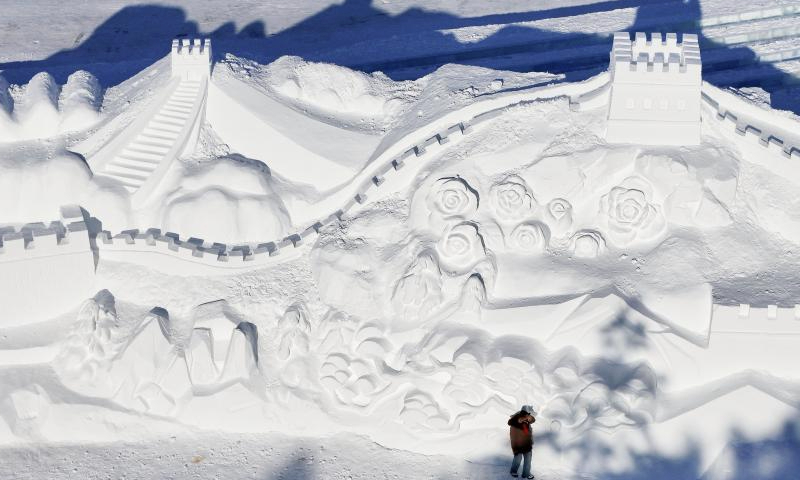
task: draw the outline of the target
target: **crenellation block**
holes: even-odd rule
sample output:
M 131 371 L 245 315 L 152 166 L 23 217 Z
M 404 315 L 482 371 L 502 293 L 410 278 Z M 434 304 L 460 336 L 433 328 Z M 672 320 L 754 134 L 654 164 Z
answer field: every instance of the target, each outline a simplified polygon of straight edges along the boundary
M 134 236 L 128 231 L 129 232 L 122 232 L 114 236 L 114 240 L 119 240 L 127 244 L 134 244 L 135 242 Z
M 742 318 L 749 318 L 750 314 L 750 305 L 748 304 L 741 304 L 740 303 L 738 313 L 739 311 L 739 316 Z
M 60 208 L 60 212 L 62 220 L 83 221 L 85 220 L 83 212 L 79 205 L 65 205 Z
M 659 47 L 664 45 L 663 37 L 661 32 L 652 32 L 650 36 L 650 43 L 651 47 Z
M 669 50 L 676 49 L 677 49 L 678 44 L 677 33 L 671 32 L 667 33 L 666 34 L 666 45 Z
M 259 243 L 255 248 L 253 251 L 254 254 L 259 254 L 272 252 L 270 251 L 274 249 L 274 242 L 269 242 L 265 243 Z
M 287 237 L 293 247 L 298 247 L 302 245 L 303 243 L 303 238 L 298 234 L 292 234 Z
M 176 252 L 178 251 L 181 244 L 180 240 L 177 239 L 172 237 L 164 237 L 166 238 L 167 248 L 172 251 Z
M 776 305 L 768 305 L 767 308 L 767 319 L 772 320 L 773 320 L 777 319 L 778 313 L 778 306 Z
M 2 253 L 14 258 L 25 254 L 25 251 L 28 247 L 29 242 L 21 232 L 16 232 L 2 235 Z

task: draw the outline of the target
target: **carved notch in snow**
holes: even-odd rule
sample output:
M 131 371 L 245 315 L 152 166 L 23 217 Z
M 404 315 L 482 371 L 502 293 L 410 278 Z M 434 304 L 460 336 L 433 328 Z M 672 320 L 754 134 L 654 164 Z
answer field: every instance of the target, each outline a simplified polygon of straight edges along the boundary
M 616 32 L 614 36 L 609 68 L 612 78 L 612 86 L 606 138 L 609 143 L 625 143 L 679 145 L 691 145 L 700 143 L 701 59 L 697 35 L 684 33 L 680 44 L 676 33 L 667 33 L 665 38 L 659 33 L 651 33 L 649 41 L 645 33 L 637 32 L 632 42 L 628 32 Z
M 211 64 L 211 44 L 210 39 L 173 39 L 170 56 L 172 73 L 172 77 L 179 77 L 184 80 L 199 80 L 209 77 Z

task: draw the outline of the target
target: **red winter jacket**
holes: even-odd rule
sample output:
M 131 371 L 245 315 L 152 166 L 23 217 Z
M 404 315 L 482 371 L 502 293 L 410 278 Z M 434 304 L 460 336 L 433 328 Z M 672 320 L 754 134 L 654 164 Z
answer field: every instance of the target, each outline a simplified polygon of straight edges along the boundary
M 529 424 L 519 421 L 520 418 L 528 415 L 527 413 L 522 411 L 515 414 L 509 419 L 508 424 L 510 427 L 510 441 L 512 450 L 514 454 L 525 453 L 532 451 L 533 441 L 532 431 Z M 535 423 L 535 418 L 533 420 Z

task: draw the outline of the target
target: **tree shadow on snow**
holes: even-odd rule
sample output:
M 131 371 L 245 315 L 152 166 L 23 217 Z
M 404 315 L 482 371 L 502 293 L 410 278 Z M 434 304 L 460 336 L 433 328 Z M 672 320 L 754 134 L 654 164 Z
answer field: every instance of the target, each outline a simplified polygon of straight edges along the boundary
M 545 71 L 565 75 L 566 80 L 580 80 L 607 68 L 611 40 L 609 36 L 549 31 L 518 23 L 624 9 L 636 8 L 634 18 L 627 31 L 673 31 L 699 34 L 703 52 L 705 76 L 719 86 L 760 86 L 771 93 L 773 107 L 800 112 L 800 88 L 787 90 L 787 85 L 796 84 L 799 79 L 759 59 L 750 48 L 725 45 L 703 35 L 699 27 L 701 12 L 699 0 L 618 0 L 540 10 L 466 17 L 415 7 L 393 15 L 381 9 L 375 0 L 346 0 L 340 4 L 332 5 L 286 29 L 268 34 L 270 18 L 254 21 L 241 27 L 230 21 L 211 31 L 202 31 L 182 8 L 151 5 L 126 6 L 105 21 L 74 48 L 62 50 L 44 60 L 0 63 L 0 69 L 10 82 L 24 83 L 38 71 L 47 70 L 62 82 L 70 72 L 80 68 L 92 71 L 106 87 L 115 85 L 167 54 L 171 38 L 177 37 L 211 37 L 217 58 L 228 52 L 267 64 L 284 55 L 297 55 L 312 61 L 335 63 L 368 72 L 383 71 L 395 79 L 417 79 L 448 63 L 455 63 L 519 71 Z M 459 41 L 448 29 L 484 25 L 500 26 L 496 32 L 477 41 Z M 743 69 L 759 73 L 758 77 L 726 73 Z M 621 15 L 631 15 L 632 11 L 619 11 Z M 585 51 L 583 55 L 575 55 L 575 49 Z

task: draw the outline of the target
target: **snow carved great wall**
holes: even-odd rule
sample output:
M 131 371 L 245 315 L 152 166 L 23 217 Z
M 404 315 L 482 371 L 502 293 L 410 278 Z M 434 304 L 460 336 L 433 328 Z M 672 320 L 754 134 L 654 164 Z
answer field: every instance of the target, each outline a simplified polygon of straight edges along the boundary
M 194 148 L 204 116 L 212 56 L 210 39 L 173 40 L 170 56 L 173 79 L 163 93 L 154 99 L 149 110 L 88 160 L 95 174 L 112 178 L 121 183 L 131 194 L 134 204 L 143 204 L 156 188 L 174 160 Z
M 109 260 L 143 264 L 153 268 L 190 274 L 221 273 L 253 268 L 294 258 L 299 248 L 310 243 L 324 226 L 340 221 L 345 214 L 400 188 L 422 169 L 425 160 L 432 158 L 470 132 L 515 107 L 542 101 L 565 100 L 574 111 L 608 108 L 609 142 L 629 141 L 662 129 L 666 125 L 674 128 L 675 135 L 650 137 L 650 143 L 693 143 L 700 138 L 700 55 L 695 36 L 687 35 L 678 43 L 676 34 L 636 34 L 632 42 L 628 33 L 615 34 L 609 70 L 580 83 L 550 85 L 486 98 L 443 116 L 376 152 L 367 168 L 323 202 L 312 206 L 298 222 L 308 226 L 281 238 L 248 244 L 225 244 L 159 229 L 85 232 L 83 254 L 96 256 L 98 261 Z M 89 163 L 98 174 L 119 180 L 132 194 L 135 201 L 141 203 L 154 191 L 171 163 L 194 147 L 203 117 L 211 70 L 211 46 L 209 40 L 174 40 L 170 57 L 173 79 L 162 93 L 154 99 L 147 112 L 90 158 Z M 702 99 L 719 112 L 719 118 L 735 119 L 738 132 L 756 132 L 764 145 L 780 146 L 785 155 L 800 155 L 791 128 L 795 123 L 789 120 L 777 126 L 767 112 L 761 112 L 733 95 L 703 83 Z M 666 102 L 642 96 L 651 84 L 673 87 Z M 37 259 L 30 248 L 14 249 L 14 238 L 21 233 L 11 232 L 7 241 L 16 261 Z M 626 128 L 632 120 L 648 127 L 640 132 Z M 92 278 L 85 267 L 80 276 Z M 743 118 L 754 118 L 751 123 L 743 124 Z M 755 109 L 750 117 L 742 112 Z M 340 205 L 331 213 L 330 204 Z M 6 292 L 16 290 L 12 284 Z
M 40 368 L 46 349 L 58 388 L 136 416 L 146 427 L 152 417 L 196 427 L 273 430 L 300 410 L 326 416 L 320 432 L 393 421 L 393 433 L 410 434 L 418 450 L 429 450 L 427 434 L 478 438 L 476 425 L 509 411 L 532 394 L 543 414 L 537 428 L 563 452 L 600 431 L 621 444 L 627 427 L 674 431 L 674 417 L 695 428 L 697 417 L 724 410 L 717 401 L 741 388 L 800 409 L 796 375 L 788 361 L 800 330 L 800 307 L 789 293 L 754 305 L 721 302 L 760 301 L 739 290 L 720 293 L 707 276 L 679 278 L 673 290 L 637 279 L 652 279 L 659 235 L 681 223 L 663 213 L 670 208 L 699 211 L 707 197 L 690 197 L 691 181 L 669 206 L 665 187 L 651 178 L 612 177 L 643 173 L 641 152 L 668 152 L 658 159 L 675 168 L 683 151 L 701 151 L 721 136 L 728 145 L 758 139 L 774 153 L 797 159 L 796 124 L 700 81 L 699 52 L 691 37 L 616 34 L 609 70 L 583 82 L 484 94 L 412 131 L 389 131 L 375 147 L 362 170 L 319 197 L 283 195 L 291 224 L 249 243 L 225 242 L 150 216 L 118 223 L 155 228 L 103 230 L 102 221 L 79 207 L 63 207 L 59 221 L 0 227 L 0 303 L 7 314 L 1 323 L 0 341 L 19 350 L 0 350 L 0 364 Z M 170 83 L 153 95 L 154 104 L 125 131 L 89 159 L 95 173 L 125 187 L 137 206 L 158 205 L 172 178 L 163 174 L 172 166 L 192 168 L 198 129 L 208 107 L 209 129 L 227 142 L 211 119 L 212 106 L 235 98 L 221 93 L 227 85 L 210 71 L 210 44 L 189 40 L 172 44 Z M 573 168 L 590 187 L 576 190 L 547 176 L 548 170 L 494 167 L 514 152 L 470 147 L 520 125 L 519 139 L 541 127 L 527 120 L 537 117 L 586 122 L 591 128 L 558 136 L 539 159 L 554 160 L 554 170 Z M 11 410 L 0 421 L 0 440 L 8 417 L 15 436 L 24 420 L 33 424 L 71 402 L 36 384 L 10 386 Z M 384 229 L 385 213 L 400 201 L 411 211 L 397 230 L 410 229 L 404 248 L 373 262 L 360 255 L 358 241 L 372 249 L 370 229 Z M 636 271 L 631 290 L 572 265 L 601 266 L 605 263 Z M 6 338 L 63 326 L 70 320 L 69 336 L 24 346 Z M 365 280 L 384 297 L 366 297 L 365 315 L 339 298 L 359 295 L 357 281 Z M 284 155 L 279 161 L 263 160 L 280 181 L 282 162 L 296 162 L 295 174 L 320 165 L 299 155 Z M 593 165 L 619 163 L 620 170 L 584 169 L 587 145 L 602 151 Z M 702 133 L 714 133 L 694 149 L 643 148 L 639 145 L 695 144 Z M 590 181 L 609 171 L 607 185 L 598 187 Z M 537 268 L 557 257 L 564 268 Z M 748 397 L 730 395 L 724 400 L 745 405 Z M 374 268 L 383 278 L 356 278 Z M 281 268 L 265 268 L 292 259 L 299 261 Z M 666 103 L 650 91 L 662 88 Z M 167 136 L 164 124 L 178 128 Z

